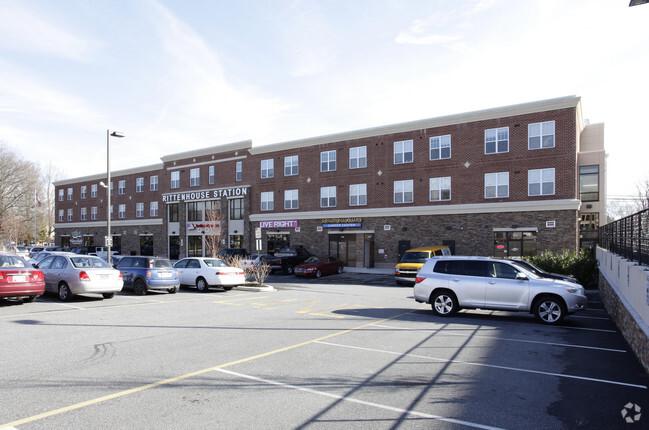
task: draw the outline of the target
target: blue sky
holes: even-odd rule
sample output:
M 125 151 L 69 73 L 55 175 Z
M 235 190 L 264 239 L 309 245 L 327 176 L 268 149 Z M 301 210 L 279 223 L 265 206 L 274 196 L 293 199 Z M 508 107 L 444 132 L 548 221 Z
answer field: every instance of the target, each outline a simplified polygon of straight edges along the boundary
M 127 137 L 111 140 L 111 162 L 114 170 L 154 164 L 164 155 L 250 139 L 259 145 L 570 95 L 581 95 L 585 119 L 606 124 L 610 196 L 635 195 L 635 182 L 648 177 L 649 144 L 644 126 L 648 119 L 649 5 L 628 8 L 629 0 L 354 0 L 193 1 L 189 0 L 0 0 L 0 141 L 30 159 L 44 164 L 49 160 L 69 178 L 105 172 L 106 165 L 106 129 L 122 131 Z

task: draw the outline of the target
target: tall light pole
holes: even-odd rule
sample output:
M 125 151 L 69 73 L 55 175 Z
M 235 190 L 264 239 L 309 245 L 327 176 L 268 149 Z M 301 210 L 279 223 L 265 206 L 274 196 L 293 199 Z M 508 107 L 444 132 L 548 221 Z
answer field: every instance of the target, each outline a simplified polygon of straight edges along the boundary
M 107 235 L 105 239 L 105 243 L 107 250 L 107 261 L 110 266 L 111 262 L 111 249 L 112 245 L 111 222 L 111 182 L 110 159 L 110 136 L 120 138 L 125 137 L 123 133 L 115 131 L 111 132 L 107 129 L 107 198 Z

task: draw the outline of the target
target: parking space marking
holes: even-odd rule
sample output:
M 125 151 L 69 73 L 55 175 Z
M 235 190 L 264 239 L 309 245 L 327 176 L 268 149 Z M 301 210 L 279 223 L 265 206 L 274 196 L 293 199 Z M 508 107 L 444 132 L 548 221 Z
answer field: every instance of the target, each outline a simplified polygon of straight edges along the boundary
M 318 300 L 301 301 L 294 299 L 280 300 L 258 301 L 260 299 L 265 299 L 272 296 L 266 296 L 244 297 L 246 298 L 231 300 L 224 300 L 214 301 L 215 304 L 222 304 L 236 306 L 248 306 L 260 309 L 272 310 L 282 308 L 286 308 L 293 307 L 298 309 L 293 312 L 300 314 L 306 314 L 310 315 L 341 319 L 347 318 L 350 315 L 336 314 L 332 313 L 335 311 L 345 310 L 351 314 L 359 312 L 354 308 L 369 308 L 365 305 L 353 305 L 344 303 L 339 305 L 327 306 L 320 308 L 316 307 L 322 303 Z M 381 307 L 372 307 L 372 309 L 384 309 Z
M 515 342 L 528 343 L 554 346 L 576 348 L 589 349 L 608 352 L 627 353 L 628 351 L 624 350 L 590 346 L 584 345 L 567 344 L 551 342 L 537 341 L 520 339 L 504 338 L 496 336 L 492 336 L 471 334 L 471 337 Z M 440 329 L 434 330 L 410 328 L 406 328 L 383 325 L 375 325 L 378 327 L 387 328 L 397 330 L 432 332 L 440 332 Z M 467 337 L 467 335 L 455 333 L 448 333 L 445 331 L 440 335 L 444 336 Z
M 647 389 L 648 387 L 644 385 L 640 385 L 623 382 L 593 378 L 564 374 L 527 369 L 510 367 L 458 360 L 452 360 L 428 356 L 413 354 L 406 354 L 394 351 L 383 350 L 325 342 L 318 340 L 313 343 L 331 346 L 385 354 L 424 359 L 441 363 L 451 363 L 472 366 L 492 368 L 511 371 L 536 374 L 563 378 L 572 379 L 616 385 L 642 389 Z
M 424 413 L 408 409 L 405 409 L 378 403 L 361 400 L 349 397 L 298 386 L 284 383 L 254 376 L 223 369 L 215 369 L 215 371 L 237 377 L 267 384 L 317 395 L 341 401 L 349 402 L 380 409 L 394 412 L 403 415 L 409 415 L 421 418 L 433 419 L 438 421 L 442 421 L 474 428 L 489 430 L 504 430 L 498 427 L 489 426 L 442 416 Z

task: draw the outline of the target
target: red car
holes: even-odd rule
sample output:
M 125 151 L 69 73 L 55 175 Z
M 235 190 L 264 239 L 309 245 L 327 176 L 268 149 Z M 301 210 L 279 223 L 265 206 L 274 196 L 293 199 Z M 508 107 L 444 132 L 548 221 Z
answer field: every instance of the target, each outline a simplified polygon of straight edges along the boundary
M 315 256 L 308 258 L 304 263 L 297 265 L 294 269 L 295 276 L 313 276 L 318 278 L 325 274 L 339 273 L 343 272 L 344 263 L 342 261 L 330 256 L 322 257 Z
M 9 298 L 18 299 L 22 298 L 24 302 L 31 302 L 38 296 L 43 294 L 45 289 L 45 281 L 43 272 L 34 268 L 21 257 L 13 254 L 0 254 L 0 298 Z

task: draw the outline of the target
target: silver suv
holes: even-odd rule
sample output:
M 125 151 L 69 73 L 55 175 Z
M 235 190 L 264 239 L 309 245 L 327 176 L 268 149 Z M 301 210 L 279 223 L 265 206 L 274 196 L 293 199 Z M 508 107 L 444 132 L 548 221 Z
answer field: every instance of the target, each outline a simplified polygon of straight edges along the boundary
M 578 284 L 561 280 L 541 278 L 530 271 L 510 261 L 486 257 L 459 257 L 433 257 L 426 262 L 418 274 L 414 288 L 414 297 L 417 302 L 431 304 L 433 312 L 439 316 L 451 316 L 462 308 L 531 312 L 542 322 L 548 324 L 557 324 L 568 314 L 584 309 L 587 303 L 584 288 Z

